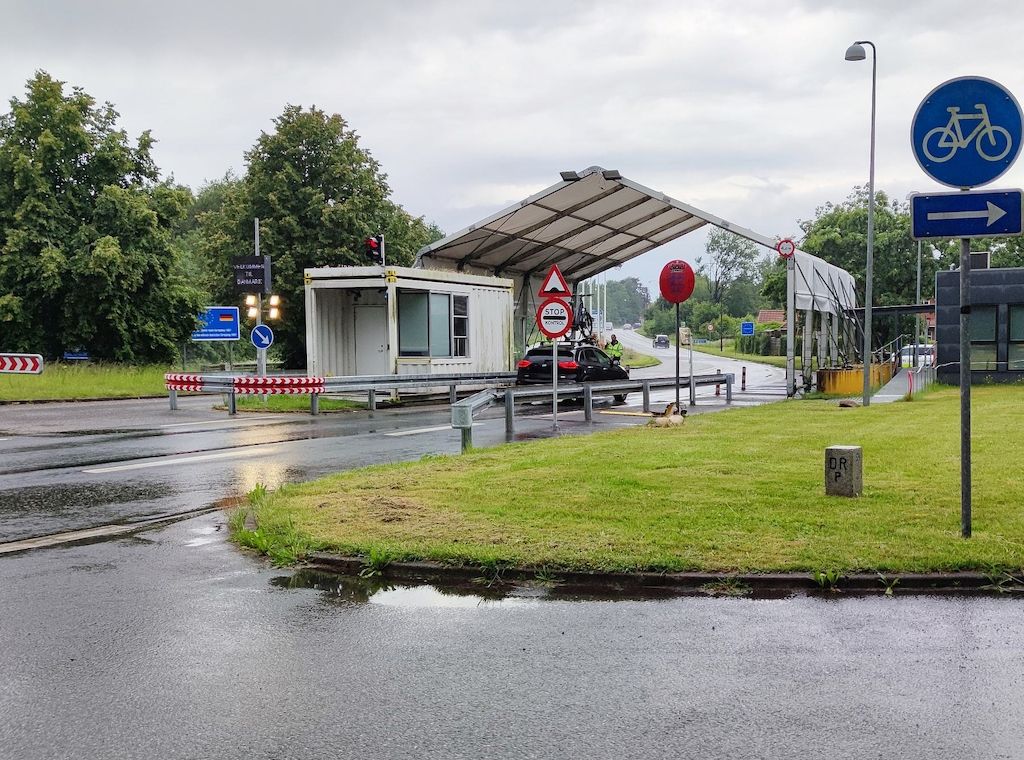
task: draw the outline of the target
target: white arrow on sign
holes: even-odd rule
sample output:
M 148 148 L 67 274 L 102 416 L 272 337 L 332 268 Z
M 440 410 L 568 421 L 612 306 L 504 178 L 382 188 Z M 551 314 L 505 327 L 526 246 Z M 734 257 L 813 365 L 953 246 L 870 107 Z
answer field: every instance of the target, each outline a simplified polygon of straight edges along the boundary
M 989 226 L 1008 213 L 991 202 L 987 202 L 987 210 L 946 212 L 934 212 L 926 214 L 929 221 L 987 218 L 986 226 Z

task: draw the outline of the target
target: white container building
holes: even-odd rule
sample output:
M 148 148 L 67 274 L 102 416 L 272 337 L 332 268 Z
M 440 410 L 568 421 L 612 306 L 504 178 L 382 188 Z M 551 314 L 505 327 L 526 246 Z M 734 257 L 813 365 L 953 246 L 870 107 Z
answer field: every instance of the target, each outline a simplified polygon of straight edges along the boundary
M 307 372 L 316 376 L 439 374 L 463 372 L 511 372 L 513 357 L 513 281 L 503 278 L 406 267 L 365 266 L 304 269 L 307 361 Z

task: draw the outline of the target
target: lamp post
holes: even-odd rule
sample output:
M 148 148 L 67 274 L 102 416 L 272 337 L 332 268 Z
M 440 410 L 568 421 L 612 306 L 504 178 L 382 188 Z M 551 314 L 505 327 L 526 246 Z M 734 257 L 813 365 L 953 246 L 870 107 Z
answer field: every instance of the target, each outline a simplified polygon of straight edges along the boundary
M 874 221 L 874 183 L 875 149 L 876 93 L 877 52 L 875 46 L 871 41 L 857 41 L 847 49 L 845 56 L 846 61 L 858 61 L 866 59 L 866 52 L 863 46 L 868 44 L 872 50 L 872 72 L 871 105 L 868 202 L 868 220 L 866 266 L 865 296 L 864 339 L 863 357 L 864 361 L 863 406 L 870 405 L 871 384 L 870 376 L 871 354 L 872 287 L 873 273 Z

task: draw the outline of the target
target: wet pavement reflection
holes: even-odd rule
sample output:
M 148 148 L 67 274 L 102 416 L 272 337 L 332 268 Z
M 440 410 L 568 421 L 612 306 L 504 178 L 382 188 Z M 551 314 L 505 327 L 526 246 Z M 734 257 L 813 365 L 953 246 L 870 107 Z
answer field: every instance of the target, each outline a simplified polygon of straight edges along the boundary
M 1024 628 L 1017 597 L 943 598 L 910 595 L 822 598 L 800 595 L 778 600 L 697 596 L 615 601 L 568 597 L 544 586 L 506 589 L 472 581 L 455 590 L 275 569 L 227 544 L 223 516 L 209 515 L 126 539 L 0 558 L 0 756 L 20 758 L 402 758 L 740 758 L 789 757 L 950 759 L 1019 757 L 1024 741 Z

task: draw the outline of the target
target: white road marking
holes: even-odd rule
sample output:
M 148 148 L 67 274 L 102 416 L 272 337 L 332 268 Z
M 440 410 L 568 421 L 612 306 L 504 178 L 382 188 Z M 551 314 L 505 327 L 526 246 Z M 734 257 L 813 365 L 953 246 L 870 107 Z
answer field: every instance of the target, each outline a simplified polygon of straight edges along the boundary
M 286 417 L 279 415 L 264 417 L 257 419 L 218 420 L 199 422 L 187 422 L 163 424 L 158 427 L 165 428 L 187 426 L 214 425 L 219 424 L 223 425 L 238 424 L 247 424 L 253 422 L 260 422 L 270 420 L 276 420 L 283 419 Z
M 257 453 L 253 451 L 253 447 L 245 447 L 244 449 L 225 451 L 216 453 L 156 460 L 155 461 L 139 462 L 96 468 L 85 469 L 81 472 L 92 474 L 102 474 L 106 473 L 195 463 L 241 456 L 252 456 Z M 260 450 L 259 455 L 269 452 Z
M 3 437 L 5 438 L 0 438 L 0 441 L 6 441 L 12 439 L 9 437 Z
M 454 429 L 449 425 L 441 425 L 443 426 L 438 426 L 385 433 L 384 435 L 390 437 L 397 437 L 449 430 Z M 481 425 L 483 423 L 474 423 L 474 427 Z

